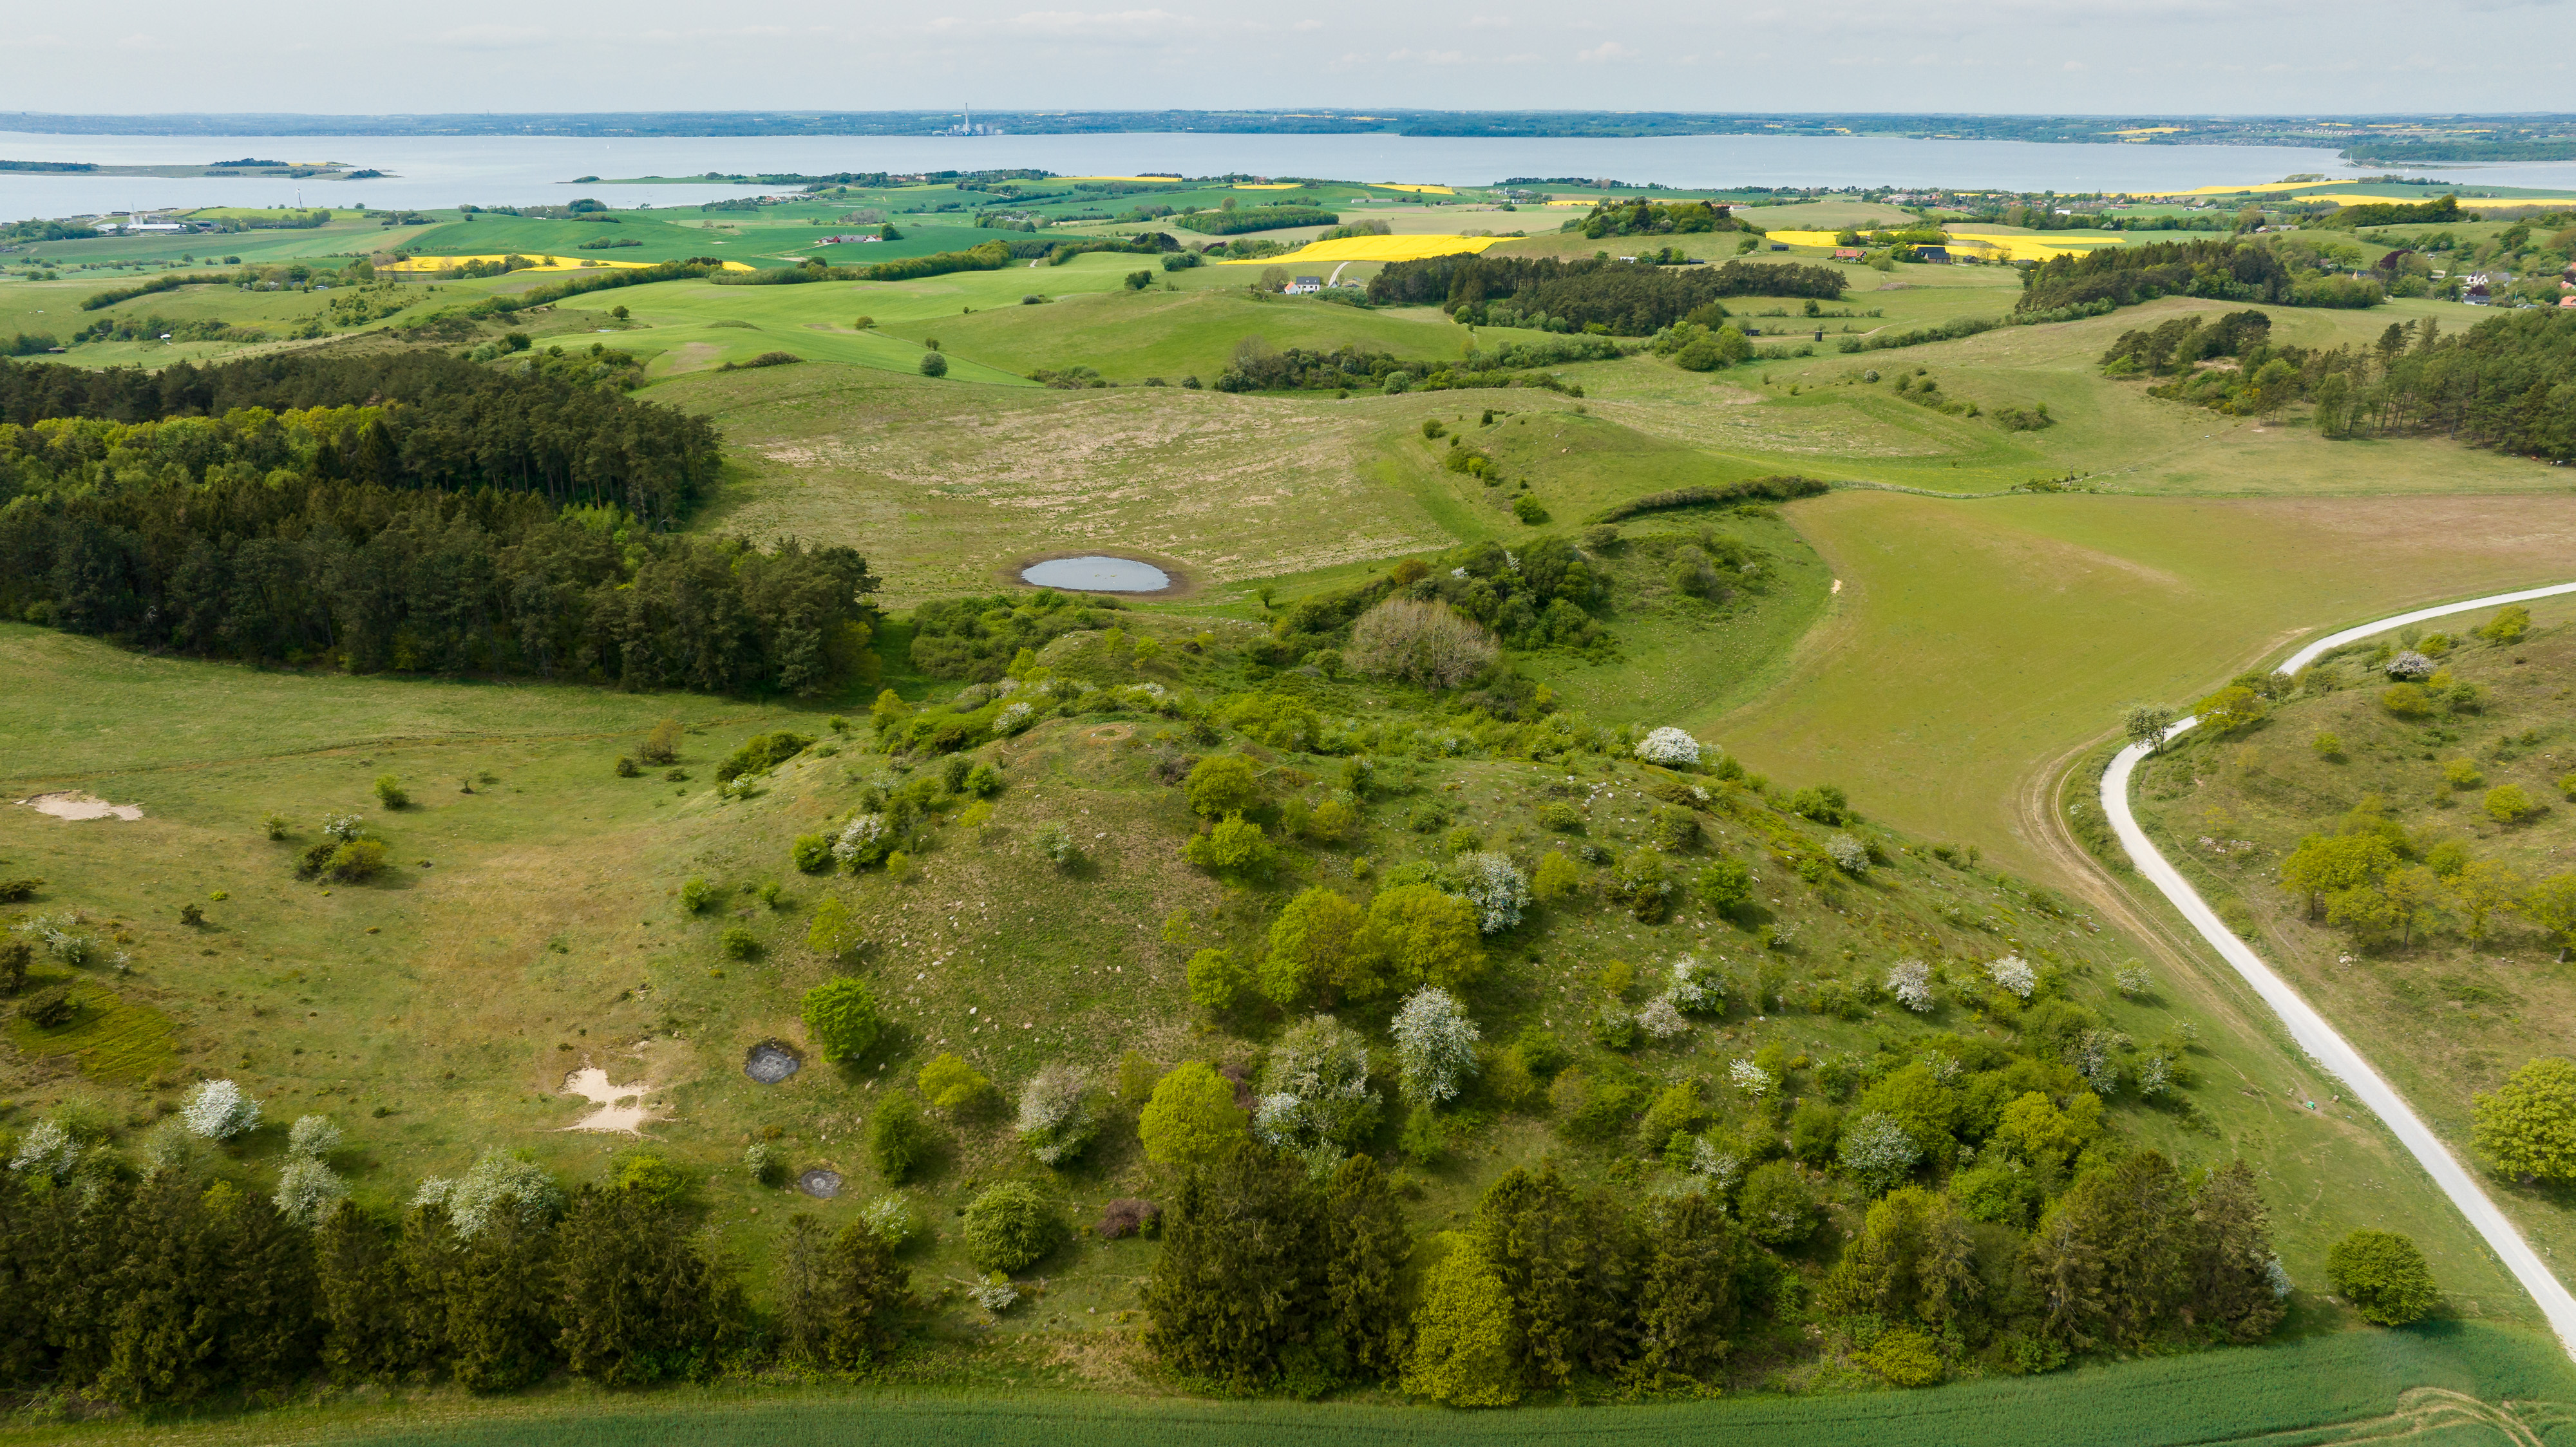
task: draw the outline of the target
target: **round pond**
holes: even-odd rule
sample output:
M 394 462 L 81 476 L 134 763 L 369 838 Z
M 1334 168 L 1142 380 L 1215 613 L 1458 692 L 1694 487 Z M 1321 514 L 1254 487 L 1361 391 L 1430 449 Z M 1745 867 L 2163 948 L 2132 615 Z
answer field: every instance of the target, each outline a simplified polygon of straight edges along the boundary
M 837 1197 L 842 1189 L 843 1179 L 840 1173 L 822 1168 L 812 1168 L 801 1173 L 797 1179 L 797 1188 L 805 1194 L 818 1199 L 831 1199 Z
M 744 1071 L 752 1080 L 765 1085 L 782 1082 L 801 1068 L 801 1062 L 795 1054 L 775 1041 L 767 1041 L 753 1047 L 747 1054 Z
M 1138 560 L 1102 555 L 1050 559 L 1032 565 L 1022 571 L 1020 578 L 1031 585 L 1080 591 L 1125 592 L 1159 592 L 1171 587 L 1172 580 L 1164 570 Z

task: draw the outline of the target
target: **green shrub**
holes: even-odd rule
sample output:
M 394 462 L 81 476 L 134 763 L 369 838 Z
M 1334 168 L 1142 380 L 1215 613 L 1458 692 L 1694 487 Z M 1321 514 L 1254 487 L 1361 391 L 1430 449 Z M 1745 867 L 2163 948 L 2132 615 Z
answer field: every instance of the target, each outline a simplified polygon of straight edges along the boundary
M 1804 1241 L 1815 1230 L 1818 1220 L 1816 1194 L 1796 1165 L 1774 1159 L 1754 1168 L 1738 1192 L 1737 1214 L 1749 1235 L 1768 1246 L 1785 1247 Z
M 953 1052 L 942 1052 L 926 1064 L 916 1078 L 916 1086 L 934 1108 L 954 1114 L 968 1113 L 993 1097 L 992 1082 Z
M 1219 1013 L 1231 1010 L 1237 1005 L 1252 982 L 1250 972 L 1228 951 L 1208 947 L 1195 953 L 1186 967 L 1187 986 L 1192 1002 L 1202 1008 Z
M 1256 809 L 1261 802 L 1261 794 L 1252 762 L 1241 755 L 1227 754 L 1205 757 L 1193 767 L 1185 783 L 1185 793 L 1192 812 L 1214 820 Z
M 1001 771 L 990 763 L 980 763 L 973 766 L 966 774 L 962 782 L 962 791 L 979 798 L 989 798 L 999 793 L 1004 785 L 1004 777 Z
M 2340 736 L 2330 731 L 2321 731 L 2312 738 L 2311 747 L 2318 758 L 2331 761 L 2343 758 L 2343 745 Z
M 372 839 L 356 839 L 339 845 L 332 849 L 321 871 L 337 882 L 360 882 L 378 875 L 387 865 L 387 847 L 380 841 Z
M 617 777 L 624 778 L 641 777 L 642 770 L 631 756 L 620 755 L 615 761 L 614 772 Z
M 679 1168 L 658 1154 L 642 1152 L 627 1156 L 617 1171 L 614 1182 L 620 1190 L 637 1194 L 656 1203 L 667 1203 L 679 1197 L 688 1187 L 688 1179 Z
M 722 893 L 719 887 L 701 877 L 691 877 L 683 882 L 677 894 L 684 911 L 693 914 L 702 912 L 715 903 Z
M 2538 806 L 2519 785 L 2506 784 L 2489 791 L 2484 798 L 2484 807 L 2489 816 L 2500 823 L 2510 824 L 2518 822 L 2537 812 Z
M 410 804 L 409 796 L 394 775 L 386 774 L 378 776 L 373 785 L 374 794 L 388 810 L 399 810 Z
M 1513 515 L 1522 523 L 1535 526 L 1550 521 L 1550 515 L 1534 494 L 1525 492 L 1515 497 L 1512 504 Z
M 964 1211 L 963 1237 L 970 1258 L 979 1269 L 1012 1272 L 1020 1271 L 1049 1255 L 1062 1244 L 1068 1233 L 1062 1213 L 1032 1184 L 1014 1181 L 997 1185 L 976 1198 Z
M 55 988 L 38 992 L 21 1003 L 18 1009 L 19 1016 L 40 1029 L 55 1029 L 69 1023 L 76 1011 L 76 1006 L 67 989 Z
M 843 975 L 823 982 L 806 991 L 801 1004 L 802 1019 L 828 1061 L 855 1059 L 872 1047 L 882 1031 L 883 1022 L 871 990 L 864 981 Z
M 925 351 L 918 362 L 918 370 L 921 375 L 928 378 L 940 378 L 945 376 L 950 368 L 943 354 L 937 351 Z
M 1138 1132 L 1147 1160 L 1159 1165 L 1176 1166 L 1214 1163 L 1244 1137 L 1249 1118 L 1236 1101 L 1235 1086 L 1205 1062 L 1193 1061 L 1180 1065 L 1154 1085 L 1139 1117 Z
M 867 1143 L 870 1159 L 886 1184 L 901 1184 L 929 1154 L 937 1138 L 918 1100 L 908 1092 L 891 1091 L 870 1120 Z
M 753 736 L 717 767 L 716 777 L 719 782 L 728 783 L 745 776 L 765 773 L 811 746 L 815 740 L 786 730 Z
M 739 924 L 726 926 L 719 938 L 720 949 L 728 958 L 747 961 L 755 958 L 762 953 L 762 944 L 758 936 L 746 926 Z
M 787 1173 L 787 1154 L 774 1143 L 763 1141 L 754 1143 L 745 1151 L 744 1166 L 758 1184 L 773 1188 L 783 1183 Z
M 830 840 L 822 834 L 805 834 L 796 837 L 791 846 L 791 860 L 800 873 L 817 874 L 829 871 L 833 865 Z
M 1721 914 L 1732 914 L 1751 905 L 1754 899 L 1752 876 L 1748 867 L 1739 860 L 1728 858 L 1714 861 L 1697 872 L 1692 881 L 1693 892 L 1705 906 Z
M 1584 828 L 1584 818 L 1580 810 L 1572 804 L 1561 801 L 1554 801 L 1540 805 L 1536 812 L 1542 826 L 1554 832 L 1580 835 Z
M 2330 1248 L 2327 1260 L 2328 1281 L 2335 1291 L 2346 1298 L 2365 1319 L 2386 1326 L 2404 1325 L 2423 1319 L 2439 1304 L 2440 1294 L 2425 1259 L 2410 1238 L 2399 1234 L 2367 1229 L 2353 1232 Z
M 1195 836 L 1185 844 L 1182 853 L 1186 863 L 1213 873 L 1242 875 L 1263 873 L 1271 864 L 1274 852 L 1260 824 L 1246 820 L 1239 814 L 1230 814 L 1209 831 Z

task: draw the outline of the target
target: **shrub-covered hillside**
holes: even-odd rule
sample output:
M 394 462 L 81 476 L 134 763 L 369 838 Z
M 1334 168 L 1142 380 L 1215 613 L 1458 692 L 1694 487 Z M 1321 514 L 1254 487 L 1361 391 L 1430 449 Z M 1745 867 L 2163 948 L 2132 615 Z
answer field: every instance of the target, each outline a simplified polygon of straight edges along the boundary
M 2576 1071 L 2520 1077 L 2529 1060 L 2568 1054 L 2560 1024 L 2576 1005 L 2564 959 L 2576 933 L 2576 871 L 2567 854 L 2576 833 L 2576 733 L 2568 722 L 2576 627 L 2537 627 L 2519 606 L 2344 648 L 2292 679 L 2246 678 L 2201 706 L 2221 724 L 2188 733 L 2141 769 L 2138 805 L 2172 858 L 2207 882 L 2215 906 L 2242 932 L 2267 944 L 2301 987 L 2357 1038 L 2463 1152 L 2482 1161 L 2551 1237 L 2567 1228 L 2552 1188 L 2570 1177 L 2563 1134 L 2539 1124 L 2576 1101 Z

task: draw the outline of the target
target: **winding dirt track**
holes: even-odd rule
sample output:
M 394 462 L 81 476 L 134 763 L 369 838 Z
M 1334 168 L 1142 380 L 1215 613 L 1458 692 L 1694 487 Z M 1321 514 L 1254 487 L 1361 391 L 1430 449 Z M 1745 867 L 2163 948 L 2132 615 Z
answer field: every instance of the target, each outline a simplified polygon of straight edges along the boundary
M 2143 875 L 2170 901 L 2206 945 L 2220 956 L 2279 1017 L 2301 1049 L 2374 1112 L 2434 1180 L 2531 1296 L 2572 1356 L 2576 1356 L 2576 1301 L 2470 1173 L 2360 1052 L 2226 926 L 2151 842 L 2129 806 L 2129 782 L 2150 746 L 2136 743 L 2118 752 L 2100 780 L 2100 800 L 2115 832 Z M 2094 862 L 2065 836 L 2062 810 L 2050 806 L 2068 775 L 2063 761 L 2040 774 L 2021 802 L 2025 817 L 2046 826 L 2033 831 L 2062 865 L 2093 886 L 2085 892 L 2142 936 L 2177 944 L 2170 932 L 2141 918 Z M 2276 667 L 2278 673 L 2290 674 L 2334 648 L 2412 623 L 2469 611 L 2576 592 L 2576 582 L 2492 595 L 2413 611 L 2337 632 L 2303 647 Z M 2194 727 L 2196 719 L 2186 718 L 2173 725 L 2166 738 Z

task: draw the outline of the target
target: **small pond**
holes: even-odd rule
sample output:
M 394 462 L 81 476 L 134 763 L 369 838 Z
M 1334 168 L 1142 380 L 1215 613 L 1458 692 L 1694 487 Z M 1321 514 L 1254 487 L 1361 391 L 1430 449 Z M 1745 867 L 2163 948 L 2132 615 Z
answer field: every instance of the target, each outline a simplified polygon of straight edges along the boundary
M 1170 588 L 1172 580 L 1164 570 L 1142 561 L 1111 556 L 1083 556 L 1047 560 L 1032 565 L 1021 572 L 1021 580 L 1036 586 L 1082 591 L 1127 592 L 1156 592 Z
M 821 1168 L 813 1168 L 802 1172 L 797 1179 L 797 1188 L 805 1194 L 818 1199 L 831 1199 L 838 1197 L 843 1185 L 843 1178 L 840 1173 Z
M 772 1040 L 754 1046 L 747 1054 L 744 1071 L 752 1080 L 765 1085 L 780 1083 L 797 1072 L 802 1064 L 794 1053 Z

